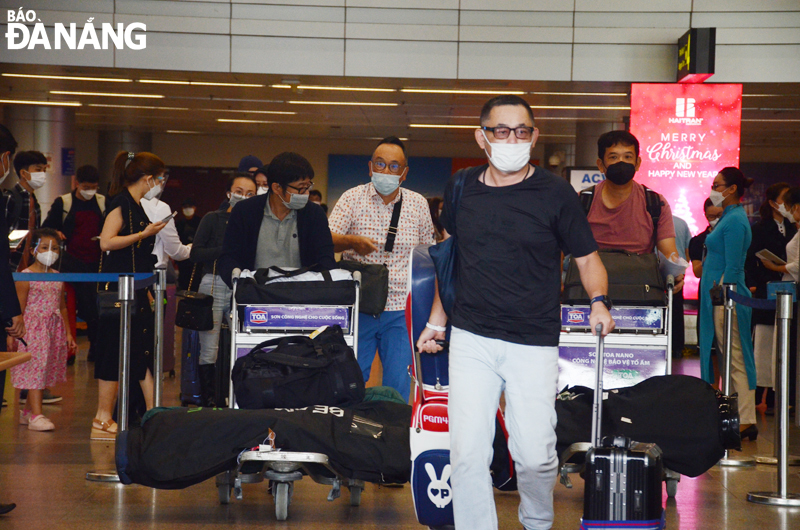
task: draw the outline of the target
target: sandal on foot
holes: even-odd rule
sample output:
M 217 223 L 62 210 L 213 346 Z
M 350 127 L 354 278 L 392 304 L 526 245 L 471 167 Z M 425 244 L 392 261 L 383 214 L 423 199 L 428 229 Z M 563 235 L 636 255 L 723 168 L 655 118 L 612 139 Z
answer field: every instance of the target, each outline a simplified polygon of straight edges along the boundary
M 113 441 L 116 439 L 117 429 L 117 423 L 110 419 L 106 422 L 95 418 L 92 423 L 92 427 L 90 439 L 91 440 Z

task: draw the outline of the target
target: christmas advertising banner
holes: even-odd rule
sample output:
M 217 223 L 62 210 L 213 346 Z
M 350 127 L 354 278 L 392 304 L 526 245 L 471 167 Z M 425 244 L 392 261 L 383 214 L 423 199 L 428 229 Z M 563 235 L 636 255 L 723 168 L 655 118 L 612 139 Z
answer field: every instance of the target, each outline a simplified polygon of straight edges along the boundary
M 713 180 L 721 168 L 729 166 L 739 167 L 742 91 L 742 84 L 680 84 L 632 84 L 630 130 L 640 142 L 641 165 L 635 176 L 636 181 L 662 194 L 669 203 L 674 215 L 686 221 L 693 236 L 705 230 L 708 225 L 704 216 L 703 204 L 708 197 Z M 688 267 L 684 292 L 685 298 L 696 298 L 699 281 Z

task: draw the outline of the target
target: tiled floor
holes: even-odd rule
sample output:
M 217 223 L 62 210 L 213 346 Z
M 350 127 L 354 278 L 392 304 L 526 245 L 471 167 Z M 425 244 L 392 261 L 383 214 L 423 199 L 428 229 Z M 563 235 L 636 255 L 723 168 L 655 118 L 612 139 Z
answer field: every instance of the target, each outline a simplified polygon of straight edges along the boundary
M 19 426 L 12 406 L 0 413 L 0 502 L 16 502 L 18 508 L 0 519 L 0 529 L 44 529 L 55 530 L 125 528 L 193 529 L 226 526 L 241 528 L 349 529 L 402 528 L 417 529 L 409 488 L 388 488 L 368 485 L 360 507 L 350 507 L 345 496 L 333 502 L 326 502 L 328 488 L 305 479 L 297 483 L 287 522 L 276 522 L 272 500 L 264 484 L 244 485 L 244 499 L 224 506 L 219 504 L 213 480 L 179 491 L 158 491 L 139 486 L 126 486 L 89 482 L 84 478 L 87 471 L 112 468 L 114 445 L 88 441 L 89 427 L 96 405 L 96 386 L 83 349 L 78 362 L 68 370 L 68 382 L 53 389 L 65 398 L 61 405 L 46 406 L 46 414 L 56 423 L 57 431 L 50 433 L 36 433 Z M 715 468 L 695 479 L 682 477 L 676 498 L 665 501 L 669 529 L 773 530 L 800 529 L 800 510 L 750 504 L 746 499 L 748 491 L 776 489 L 775 467 L 759 466 L 745 469 Z M 573 476 L 574 489 L 567 489 L 559 483 L 555 489 L 556 521 L 553 529 L 576 530 L 581 516 L 583 484 L 580 478 Z M 518 494 L 497 492 L 496 499 L 501 528 L 518 529 Z M 745 454 L 772 453 L 772 418 L 759 417 L 759 440 L 745 443 Z M 165 404 L 177 404 L 178 381 L 168 379 L 165 384 Z M 790 468 L 789 492 L 800 493 L 800 467 Z M 680 362 L 675 372 L 695 373 L 698 367 L 696 358 Z M 800 454 L 800 432 L 794 425 L 791 432 L 793 453 Z

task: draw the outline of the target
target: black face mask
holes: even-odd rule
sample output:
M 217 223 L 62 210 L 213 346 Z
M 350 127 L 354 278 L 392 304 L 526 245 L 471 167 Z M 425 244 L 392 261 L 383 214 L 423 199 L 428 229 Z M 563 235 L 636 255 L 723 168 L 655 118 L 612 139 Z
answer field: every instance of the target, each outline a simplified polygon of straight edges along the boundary
M 635 165 L 627 162 L 618 162 L 607 167 L 605 174 L 606 178 L 616 185 L 624 185 L 633 179 L 636 171 Z

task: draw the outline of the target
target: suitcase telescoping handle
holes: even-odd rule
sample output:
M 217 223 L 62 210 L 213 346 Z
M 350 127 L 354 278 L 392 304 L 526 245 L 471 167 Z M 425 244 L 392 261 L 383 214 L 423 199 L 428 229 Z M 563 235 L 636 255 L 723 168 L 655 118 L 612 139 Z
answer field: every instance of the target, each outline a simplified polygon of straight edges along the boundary
M 603 324 L 599 322 L 595 328 L 597 337 L 596 365 L 596 380 L 593 404 L 592 433 L 592 443 L 594 447 L 600 447 L 601 443 L 602 410 L 603 392 L 603 375 L 604 353 L 604 342 L 602 334 Z

